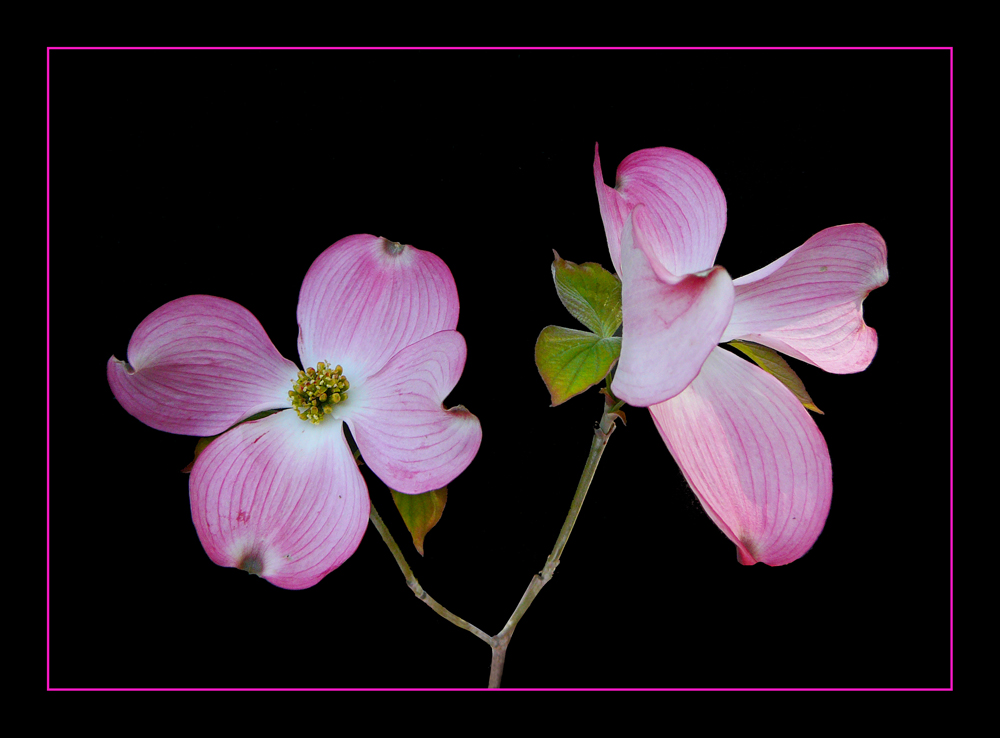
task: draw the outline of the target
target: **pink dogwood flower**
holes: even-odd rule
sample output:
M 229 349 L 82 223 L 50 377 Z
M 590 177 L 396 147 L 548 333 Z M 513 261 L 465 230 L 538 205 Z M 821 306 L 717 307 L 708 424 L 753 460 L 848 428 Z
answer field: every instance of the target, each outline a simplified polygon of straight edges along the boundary
M 782 565 L 801 557 L 814 544 L 825 524 L 832 496 L 831 462 L 825 440 L 803 404 L 777 378 L 716 344 L 741 339 L 761 344 L 834 373 L 858 372 L 869 366 L 877 347 L 876 332 L 864 324 L 861 305 L 868 292 L 888 282 L 886 244 L 875 229 L 860 223 L 825 229 L 771 264 L 734 281 L 715 260 L 726 225 L 726 200 L 717 180 L 703 163 L 683 151 L 667 148 L 646 149 L 631 154 L 618 166 L 615 188 L 604 184 L 598 151 L 595 146 L 594 176 L 611 258 L 622 282 L 623 344 L 611 391 L 629 404 L 649 408 L 658 431 L 709 516 L 737 547 L 740 563 Z
M 349 558 L 359 545 L 369 520 L 370 502 L 365 484 L 343 431 L 346 422 L 369 468 L 393 490 L 415 494 L 445 486 L 466 468 L 480 448 L 480 421 L 462 406 L 444 409 L 442 402 L 459 380 L 466 358 L 466 343 L 456 329 L 460 307 L 454 279 L 446 264 L 434 254 L 369 235 L 353 235 L 330 246 L 312 264 L 301 287 L 297 311 L 299 356 L 305 371 L 280 355 L 255 317 L 237 302 L 203 295 L 181 297 L 157 309 L 142 321 L 130 339 L 126 363 L 111 356 L 106 371 L 114 395 L 128 412 L 153 429 L 201 437 L 221 434 L 202 451 L 192 468 L 189 485 L 193 521 L 207 554 L 218 565 L 238 567 L 291 590 L 310 587 Z M 259 412 L 281 410 L 260 419 L 240 423 Z

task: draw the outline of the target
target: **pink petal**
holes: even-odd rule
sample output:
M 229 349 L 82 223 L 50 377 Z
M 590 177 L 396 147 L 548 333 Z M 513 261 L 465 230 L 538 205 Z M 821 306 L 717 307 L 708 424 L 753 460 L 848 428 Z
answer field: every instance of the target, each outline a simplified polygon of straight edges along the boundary
M 376 372 L 400 349 L 441 330 L 453 330 L 457 326 L 459 305 L 456 286 L 450 270 L 437 255 L 370 235 L 354 235 L 340 240 L 324 251 L 311 265 L 301 288 L 298 309 L 300 358 L 307 367 L 322 361 L 341 365 L 348 380 L 354 384 Z
M 293 411 L 286 411 L 238 426 L 211 443 L 198 457 L 189 479 L 192 516 L 200 539 L 211 560 L 222 566 L 238 567 L 256 574 L 285 589 L 307 589 L 343 563 L 357 549 L 366 528 L 370 505 L 366 487 L 346 441 L 341 422 L 328 419 L 316 425 L 300 420 Z
M 442 331 L 401 350 L 379 372 L 350 394 L 350 410 L 346 418 L 366 464 L 390 487 L 398 492 L 419 493 L 445 486 L 466 468 L 478 451 L 482 436 L 479 420 L 461 405 L 446 411 L 441 404 L 460 378 L 466 358 L 466 346 L 463 337 L 455 331 Z
M 158 308 L 140 323 L 129 342 L 127 363 L 111 357 L 107 366 L 108 381 L 116 398 L 129 413 L 153 428 L 173 433 L 202 436 L 218 434 L 243 419 L 263 410 L 289 407 L 288 391 L 298 367 L 280 355 L 255 317 L 241 305 L 223 298 L 196 295 L 179 298 Z
M 862 303 L 870 291 L 885 284 L 888 279 L 886 244 L 875 229 L 862 223 L 829 228 L 814 235 L 806 243 L 762 269 L 735 280 L 736 300 L 731 321 L 722 340 L 742 338 L 760 343 L 834 373 L 850 373 L 866 369 L 877 349 L 877 332 L 864 324 Z
M 622 235 L 622 298 L 623 332 L 621 353 L 612 387 L 613 393 L 633 406 L 646 406 L 666 400 L 681 392 L 696 376 L 706 358 L 716 345 L 729 320 L 733 303 L 733 288 L 728 273 L 720 266 L 700 275 L 673 276 L 650 256 L 658 230 L 650 227 L 647 208 L 642 206 L 634 209 L 626 222 Z
M 621 233 L 631 208 L 621 193 L 616 189 L 608 186 L 604 183 L 598 148 L 595 143 L 594 174 L 600 210 L 609 247 L 609 251 L 615 271 L 620 275 L 622 274 L 621 266 L 620 241 Z
M 778 380 L 761 369 L 719 347 L 707 359 L 698 377 L 684 392 L 669 401 L 650 407 L 651 414 L 665 443 L 710 517 L 738 547 L 738 560 L 744 564 L 763 562 L 773 566 L 789 563 L 807 552 L 821 533 L 830 507 L 832 488 L 831 464 L 825 440 L 806 409 Z
M 637 204 L 645 204 L 650 210 L 651 226 L 659 232 L 657 238 L 651 240 L 655 244 L 653 254 L 668 272 L 679 275 L 707 270 L 713 266 L 726 227 L 726 201 L 722 190 L 711 171 L 696 158 L 682 151 L 664 147 L 640 150 L 628 156 L 618 167 L 615 189 L 609 188 L 604 183 L 596 145 L 594 170 L 598 196 L 612 260 L 620 275 L 620 242 L 618 237 L 627 215 Z

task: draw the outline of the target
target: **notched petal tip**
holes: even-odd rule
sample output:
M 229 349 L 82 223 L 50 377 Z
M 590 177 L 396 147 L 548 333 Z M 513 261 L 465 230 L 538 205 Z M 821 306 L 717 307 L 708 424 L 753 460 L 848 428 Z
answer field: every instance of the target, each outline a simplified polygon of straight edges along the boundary
M 737 559 L 740 564 L 746 566 L 753 566 L 761 561 L 757 558 L 756 547 L 753 541 L 745 537 L 740 537 L 737 543 Z
M 136 371 L 133 366 L 126 361 L 117 359 L 113 354 L 110 360 L 114 362 L 118 365 L 122 367 L 126 374 L 130 375 L 134 375 Z
M 630 209 L 621 193 L 614 188 L 607 186 L 604 179 L 597 142 L 595 144 L 595 154 L 593 166 L 593 172 L 598 202 L 612 263 L 616 272 L 621 275 L 620 237 L 622 228 Z
M 405 252 L 409 247 L 406 245 L 398 242 L 394 242 L 382 237 L 381 240 L 383 250 L 390 256 L 397 256 Z
M 259 550 L 255 547 L 244 554 L 236 565 L 237 568 L 248 573 L 259 577 L 263 576 L 264 566 L 263 556 Z

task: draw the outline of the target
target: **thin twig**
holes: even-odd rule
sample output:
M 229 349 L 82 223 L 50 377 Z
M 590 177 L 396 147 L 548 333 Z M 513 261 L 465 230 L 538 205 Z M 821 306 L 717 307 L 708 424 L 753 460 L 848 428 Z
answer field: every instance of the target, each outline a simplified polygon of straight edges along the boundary
M 552 578 L 573 529 L 607 442 L 615 427 L 615 412 L 622 406 L 620 402 L 615 403 L 614 397 L 608 394 L 600 422 L 595 431 L 589 455 L 566 519 L 561 529 L 554 547 L 541 571 L 533 577 L 515 610 L 501 632 L 491 639 L 492 654 L 489 688 L 499 688 L 508 644 L 512 636 L 514 629 L 544 585 Z
M 370 519 L 391 551 L 406 581 L 407 586 L 412 590 L 415 596 L 448 621 L 463 629 L 468 631 L 493 647 L 493 639 L 483 631 L 453 613 L 441 605 L 422 588 L 405 559 L 398 545 L 372 504 L 370 511 Z

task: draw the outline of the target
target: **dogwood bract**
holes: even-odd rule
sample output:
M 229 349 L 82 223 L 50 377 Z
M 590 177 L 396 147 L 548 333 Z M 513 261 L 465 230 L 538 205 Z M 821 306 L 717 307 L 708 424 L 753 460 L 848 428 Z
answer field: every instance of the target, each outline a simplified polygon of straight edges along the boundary
M 717 180 L 703 163 L 683 151 L 667 148 L 646 149 L 631 154 L 619 165 L 614 189 L 604 183 L 598 151 L 595 146 L 594 176 L 612 262 L 622 281 L 623 344 L 611 392 L 632 405 L 649 407 L 658 431 L 709 516 L 736 545 L 740 563 L 786 564 L 802 556 L 818 538 L 828 514 L 832 491 L 830 457 L 822 434 L 799 400 L 774 376 L 716 345 L 740 338 L 767 346 L 834 373 L 858 372 L 869 366 L 877 348 L 876 332 L 864 324 L 861 305 L 868 293 L 888 280 L 886 245 L 876 230 L 861 223 L 828 228 L 766 267 L 733 281 L 715 260 L 726 225 L 726 200 Z
M 299 356 L 305 371 L 280 355 L 253 314 L 233 301 L 204 295 L 182 297 L 161 307 L 141 322 L 129 342 L 127 363 L 111 357 L 106 370 L 113 394 L 127 411 L 147 425 L 167 432 L 197 436 L 220 435 L 197 457 L 189 481 L 192 516 L 201 542 L 214 563 L 244 569 L 289 590 L 310 587 L 354 553 L 366 529 L 370 507 L 367 490 L 343 431 L 346 421 L 368 467 L 393 490 L 415 494 L 445 486 L 467 467 L 477 452 L 482 438 L 479 420 L 462 406 L 445 409 L 441 403 L 459 380 L 466 358 L 465 340 L 456 331 L 460 305 L 453 276 L 444 262 L 434 254 L 369 235 L 354 235 L 334 243 L 313 262 L 302 284 L 297 311 Z M 280 409 L 279 413 L 241 423 L 259 412 Z

